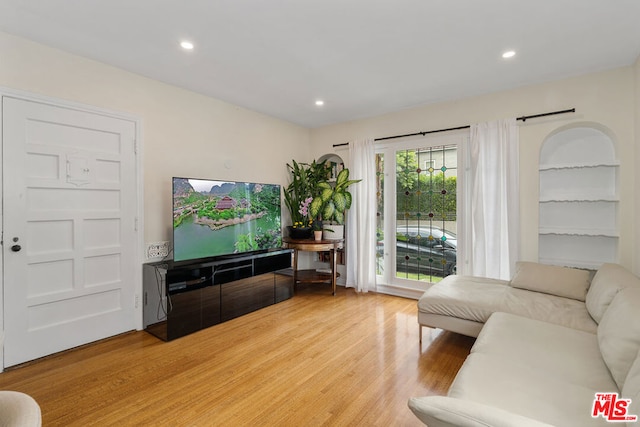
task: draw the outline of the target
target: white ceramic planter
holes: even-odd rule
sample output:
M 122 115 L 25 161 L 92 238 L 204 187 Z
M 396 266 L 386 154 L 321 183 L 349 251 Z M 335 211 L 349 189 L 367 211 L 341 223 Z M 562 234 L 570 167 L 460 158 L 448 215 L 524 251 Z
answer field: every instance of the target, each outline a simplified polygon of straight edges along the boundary
M 344 238 L 344 225 L 328 224 L 325 228 L 323 232 L 323 238 L 327 240 L 335 240 Z

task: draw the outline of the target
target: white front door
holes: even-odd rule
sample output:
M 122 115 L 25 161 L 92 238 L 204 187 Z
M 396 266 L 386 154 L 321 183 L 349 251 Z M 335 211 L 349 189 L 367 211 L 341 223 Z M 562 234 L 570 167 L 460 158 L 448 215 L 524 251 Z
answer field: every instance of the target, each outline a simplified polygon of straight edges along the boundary
M 135 122 L 88 111 L 9 97 L 2 98 L 2 160 L 4 327 L 4 367 L 10 366 L 130 330 L 135 328 L 134 308 L 137 192 L 136 185 Z

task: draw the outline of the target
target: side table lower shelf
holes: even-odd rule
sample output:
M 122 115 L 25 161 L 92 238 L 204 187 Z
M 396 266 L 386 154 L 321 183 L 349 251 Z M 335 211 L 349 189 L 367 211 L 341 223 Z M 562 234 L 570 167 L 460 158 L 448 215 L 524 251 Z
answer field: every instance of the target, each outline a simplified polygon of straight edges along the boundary
M 321 283 L 332 283 L 332 276 L 331 272 L 324 272 L 318 271 L 314 269 L 305 269 L 303 270 L 298 270 L 296 276 L 296 280 L 294 286 L 300 283 L 310 283 L 314 284 Z M 287 275 L 293 277 L 294 273 L 292 268 L 279 271 L 279 274 Z M 340 273 L 336 272 L 336 277 L 340 277 Z

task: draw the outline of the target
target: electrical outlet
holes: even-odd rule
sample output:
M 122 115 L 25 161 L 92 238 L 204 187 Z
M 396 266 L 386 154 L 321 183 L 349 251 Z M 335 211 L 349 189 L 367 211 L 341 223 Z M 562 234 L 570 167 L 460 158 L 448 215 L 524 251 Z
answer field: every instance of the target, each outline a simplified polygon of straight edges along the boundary
M 147 245 L 147 254 L 146 252 L 147 259 L 158 258 L 163 258 L 167 256 L 169 252 L 169 241 L 161 241 L 163 242 L 149 243 Z

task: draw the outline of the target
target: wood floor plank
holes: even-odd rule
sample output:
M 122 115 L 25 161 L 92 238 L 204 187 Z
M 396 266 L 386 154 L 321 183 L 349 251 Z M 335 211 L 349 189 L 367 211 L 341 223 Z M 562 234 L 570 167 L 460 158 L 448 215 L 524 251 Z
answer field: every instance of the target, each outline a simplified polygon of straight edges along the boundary
M 473 339 L 452 333 L 426 330 L 421 349 L 419 345 L 415 300 L 373 293 L 363 294 L 339 287 L 336 297 L 323 285 L 300 286 L 294 298 L 173 341 L 164 343 L 146 332 L 132 332 L 32 362 L 0 374 L 0 388 L 22 391 L 34 397 L 41 406 L 44 426 L 128 425 L 181 426 L 421 426 L 407 407 L 408 397 L 445 394 L 473 343 Z

